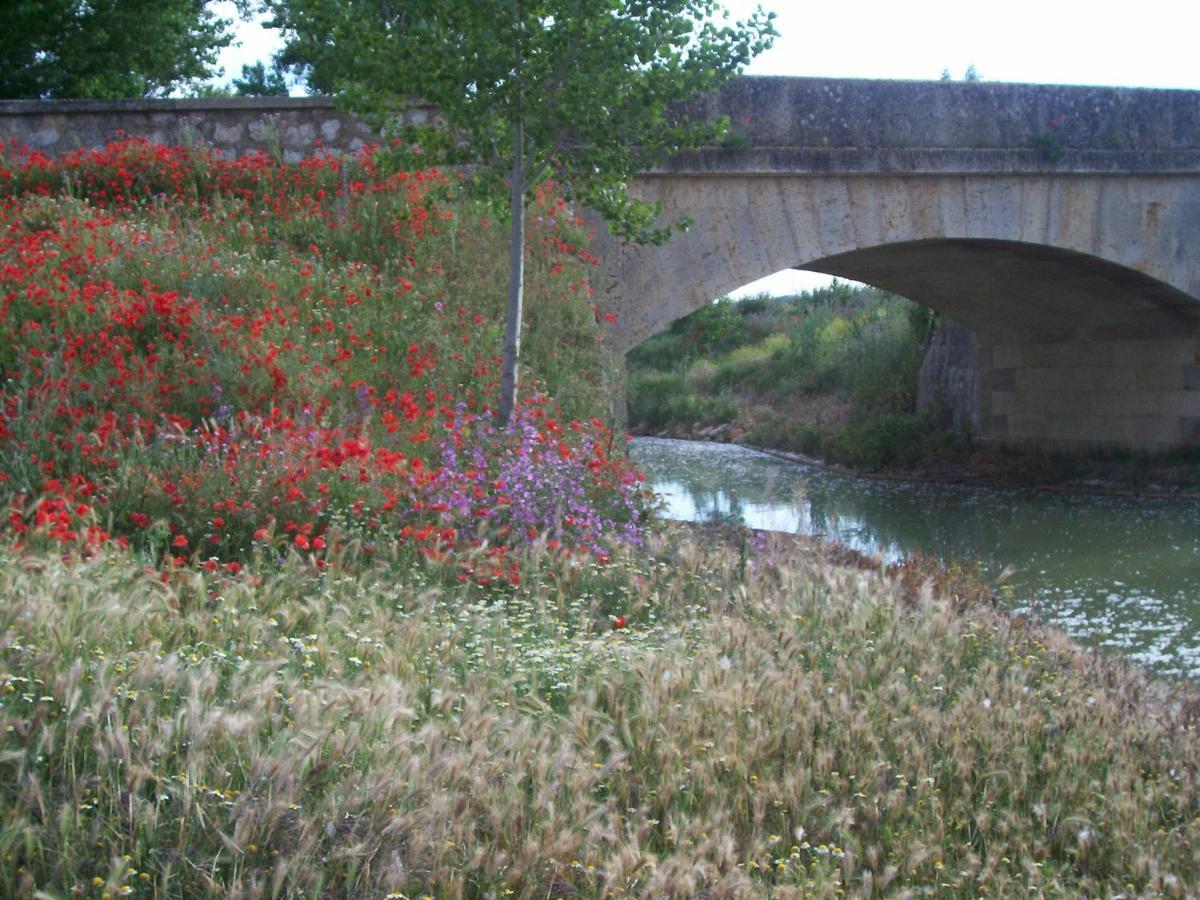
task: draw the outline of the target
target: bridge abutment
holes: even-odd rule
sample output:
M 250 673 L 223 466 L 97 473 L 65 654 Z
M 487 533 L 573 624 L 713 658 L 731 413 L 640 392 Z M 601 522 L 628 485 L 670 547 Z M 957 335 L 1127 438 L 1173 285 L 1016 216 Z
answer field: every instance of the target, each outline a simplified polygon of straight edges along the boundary
M 1100 449 L 1128 449 L 1155 453 L 1196 442 L 1200 435 L 1200 371 L 1197 365 L 1197 329 L 1192 327 L 1171 335 L 1122 339 L 1083 335 L 1074 339 L 1039 342 L 998 341 L 981 345 L 979 356 L 979 403 L 977 440 L 981 443 L 1071 453 Z

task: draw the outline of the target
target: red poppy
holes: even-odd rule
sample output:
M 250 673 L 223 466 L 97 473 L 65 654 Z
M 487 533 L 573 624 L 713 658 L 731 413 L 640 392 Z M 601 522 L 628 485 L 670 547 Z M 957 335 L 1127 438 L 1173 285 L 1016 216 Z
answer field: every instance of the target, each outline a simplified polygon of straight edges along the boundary
M 614 631 L 625 628 L 627 627 L 628 621 L 626 615 L 618 615 L 612 619 L 612 628 Z

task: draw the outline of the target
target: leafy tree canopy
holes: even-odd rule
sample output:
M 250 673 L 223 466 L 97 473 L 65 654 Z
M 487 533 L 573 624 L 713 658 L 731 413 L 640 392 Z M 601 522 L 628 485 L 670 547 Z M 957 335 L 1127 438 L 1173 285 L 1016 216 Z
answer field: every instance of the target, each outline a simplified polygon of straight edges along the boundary
M 638 171 L 679 150 L 718 139 L 726 123 L 692 120 L 680 113 L 680 104 L 693 95 L 717 88 L 771 43 L 773 15 L 758 9 L 748 21 L 730 23 L 715 0 L 265 0 L 286 40 L 280 63 L 308 66 L 309 83 L 338 95 L 350 109 L 419 147 L 427 162 L 471 163 L 476 182 L 492 200 L 507 196 L 511 228 L 510 287 L 499 419 L 507 423 L 514 404 L 521 315 L 524 198 L 535 185 L 552 178 L 566 195 L 602 215 L 614 234 L 639 240 L 665 241 L 671 230 L 657 221 L 658 208 L 632 200 L 625 186 Z M 432 104 L 438 111 L 438 123 L 401 127 L 396 124 L 416 96 Z
M 514 128 L 521 123 L 527 187 L 553 176 L 562 187 L 632 236 L 648 237 L 646 211 L 632 209 L 621 187 L 631 174 L 673 152 L 720 138 L 724 123 L 686 121 L 674 115 L 681 100 L 716 87 L 740 71 L 773 38 L 772 15 L 759 11 L 746 22 L 720 22 L 721 7 L 713 0 L 268 0 L 274 26 L 283 29 L 286 44 L 277 61 L 304 71 L 310 88 L 337 95 L 355 112 L 384 125 L 395 121 L 417 95 L 439 109 L 443 127 L 393 128 L 420 145 L 426 158 L 486 166 L 475 171 L 492 187 L 500 187 L 512 173 Z
M 286 96 L 289 92 L 286 76 L 279 66 L 268 69 L 261 60 L 251 65 L 242 65 L 242 77 L 233 79 L 232 86 L 237 96 Z
M 229 22 L 218 17 L 203 0 L 5 0 L 0 31 L 0 96 L 7 98 L 85 98 L 114 99 L 164 95 L 183 82 L 210 76 L 219 49 L 230 42 Z

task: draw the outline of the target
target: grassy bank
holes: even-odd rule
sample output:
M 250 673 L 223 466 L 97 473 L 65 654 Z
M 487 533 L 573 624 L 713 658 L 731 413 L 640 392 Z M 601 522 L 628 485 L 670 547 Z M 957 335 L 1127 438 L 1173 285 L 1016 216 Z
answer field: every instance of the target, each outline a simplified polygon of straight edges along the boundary
M 678 534 L 603 565 L 536 552 L 521 586 L 500 591 L 461 583 L 435 566 L 395 559 L 323 574 L 299 557 L 221 579 L 198 575 L 166 585 L 121 551 L 82 566 L 0 550 L 2 705 L 0 880 L 9 895 L 260 896 L 617 896 L 892 894 L 905 889 L 951 896 L 1182 894 L 1200 884 L 1197 708 L 1117 664 L 1081 656 L 1054 635 L 920 589 L 906 594 L 876 573 L 841 568 L 766 546 L 702 549 Z
M 0 164 L 0 735 L 0 896 L 117 897 L 783 896 L 920 892 L 954 895 L 1181 893 L 1199 884 L 1196 701 L 1117 664 L 1083 656 L 1053 634 L 999 617 L 973 587 L 944 578 L 928 585 L 915 563 L 892 577 L 755 535 L 706 544 L 647 525 L 639 483 L 606 419 L 612 377 L 586 283 L 591 264 L 572 216 L 547 189 L 532 216 L 526 387 L 514 429 L 494 428 L 504 239 L 443 173 L 388 171 L 386 158 L 224 161 L 197 150 L 126 142 L 52 161 L 8 148 Z M 832 308 L 795 321 L 796 346 L 824 347 L 854 322 L 909 358 L 887 299 L 878 325 Z M 886 385 L 829 357 L 830 384 Z M 756 379 L 753 351 L 728 364 L 731 386 Z
M 933 320 L 930 310 L 877 289 L 837 284 L 792 298 L 720 301 L 695 312 L 627 354 L 629 373 L 628 413 L 631 425 L 640 432 L 713 430 L 714 426 L 725 426 L 720 433 L 764 447 L 800 452 L 867 469 L 965 457 L 966 442 L 956 435 L 937 432 L 915 409 L 917 378 Z

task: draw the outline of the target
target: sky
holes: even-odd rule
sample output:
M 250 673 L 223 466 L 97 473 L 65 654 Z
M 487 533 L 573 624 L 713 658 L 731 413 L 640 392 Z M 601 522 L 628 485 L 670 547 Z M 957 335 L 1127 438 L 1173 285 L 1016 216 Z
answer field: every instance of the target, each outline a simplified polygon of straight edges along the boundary
M 746 74 L 761 75 L 905 79 L 938 79 L 944 70 L 960 80 L 971 65 L 984 81 L 1200 89 L 1200 0 L 1139 0 L 1135 3 L 1100 0 L 1005 0 L 1003 4 L 953 0 L 820 0 L 806 3 L 795 0 L 765 0 L 763 8 L 777 12 L 775 45 L 751 63 Z M 268 59 L 278 46 L 276 34 L 254 23 L 237 23 L 238 45 L 224 51 L 219 61 L 225 72 L 224 81 L 240 74 L 242 64 Z M 825 284 L 830 278 L 812 273 L 785 272 L 739 290 L 737 297 L 764 293 L 787 294 Z M 723 5 L 735 20 L 748 18 L 761 0 L 724 0 Z M 236 21 L 232 3 L 224 3 L 221 15 Z

